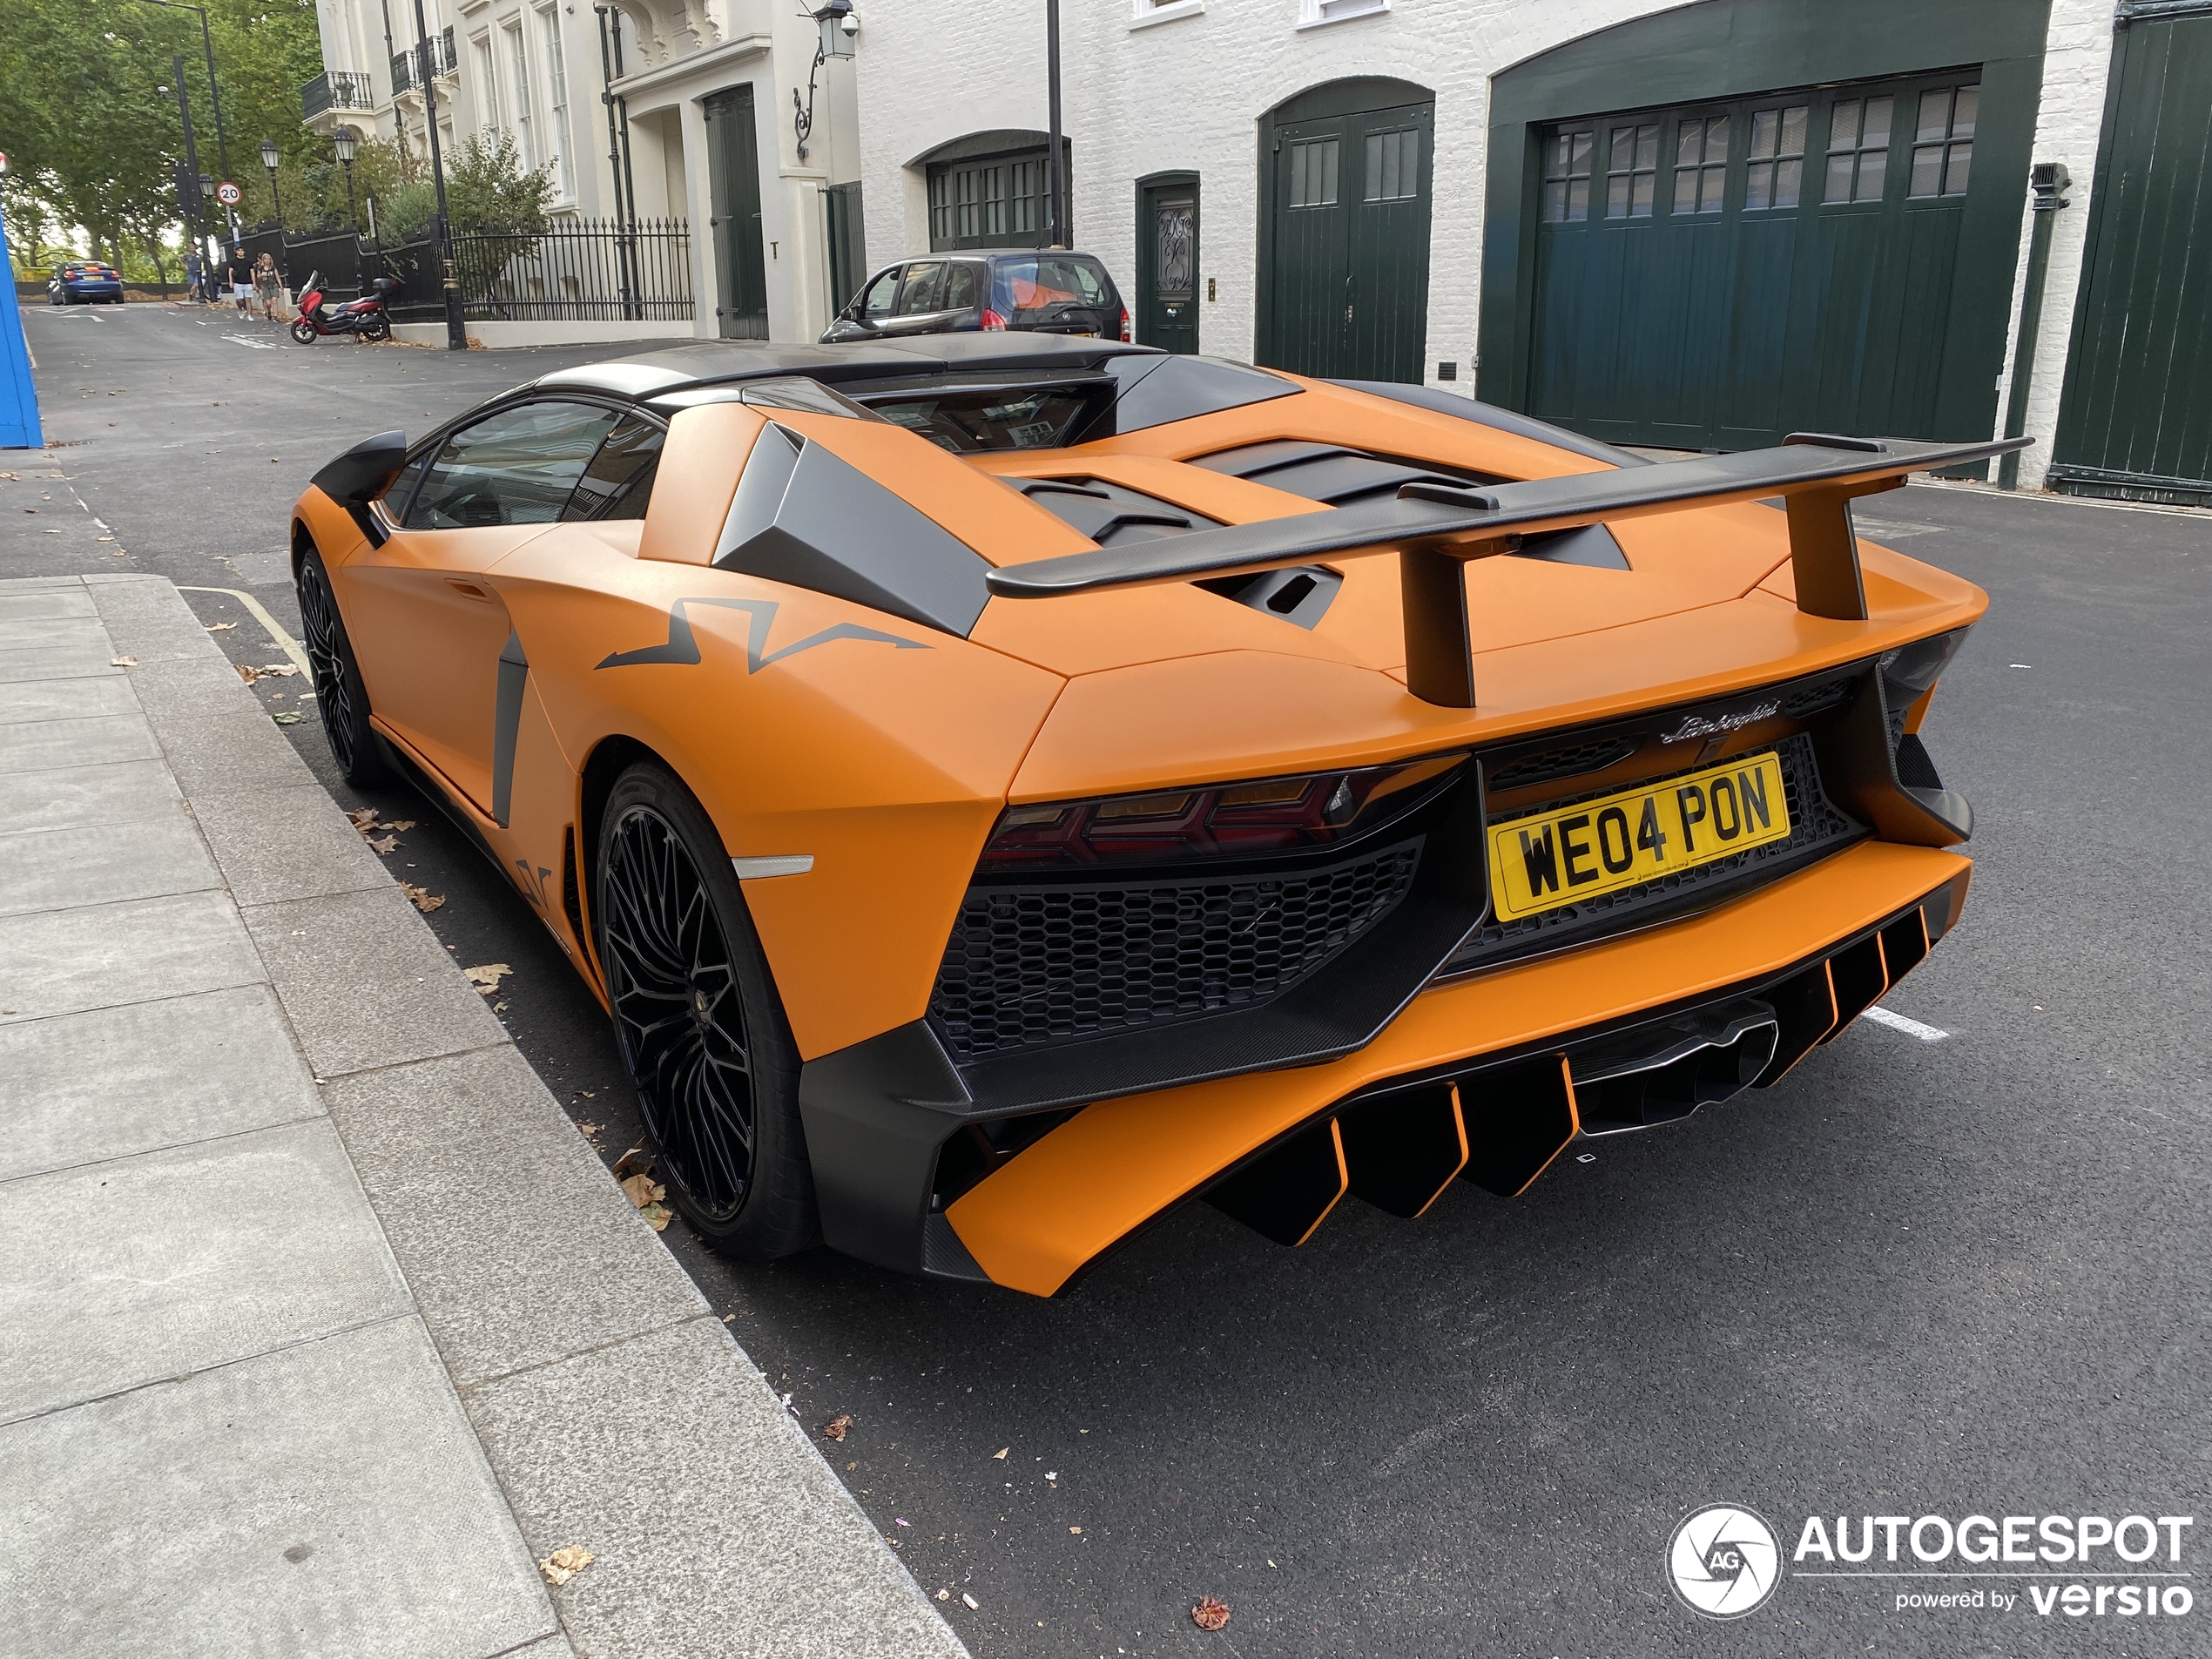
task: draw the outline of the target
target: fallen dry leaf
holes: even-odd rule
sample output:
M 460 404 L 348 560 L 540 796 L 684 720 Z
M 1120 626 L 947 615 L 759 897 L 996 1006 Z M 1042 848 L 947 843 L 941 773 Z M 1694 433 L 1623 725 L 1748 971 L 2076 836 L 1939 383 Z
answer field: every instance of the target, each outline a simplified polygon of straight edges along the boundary
M 637 1143 L 627 1150 L 619 1157 L 612 1167 L 612 1171 L 618 1182 L 634 1173 L 650 1170 L 652 1160 L 645 1156 L 646 1149 L 643 1143 Z
M 549 1583 L 556 1587 L 566 1584 L 597 1559 L 592 1552 L 572 1545 L 558 1549 L 537 1563 Z
M 118 656 L 111 659 L 110 665 L 120 667 L 138 666 L 136 656 Z
M 600 1126 L 590 1120 L 580 1120 L 577 1123 L 577 1127 L 582 1134 L 588 1139 L 597 1137 Z
M 654 1181 L 649 1174 L 638 1173 L 629 1177 L 619 1183 L 622 1189 L 637 1208 L 642 1210 L 667 1197 L 665 1186 Z
M 824 1439 L 841 1442 L 845 1440 L 853 1422 L 851 1414 L 840 1414 L 824 1426 L 821 1433 Z
M 673 1212 L 659 1203 L 654 1203 L 647 1205 L 639 1212 L 641 1216 L 656 1232 L 664 1231 L 673 1217 Z
M 261 675 L 261 671 L 250 665 L 239 664 L 233 664 L 234 671 L 245 684 L 250 685 L 255 683 Z
M 238 625 L 233 622 L 224 622 L 217 624 L 206 625 L 206 631 L 215 632 L 233 630 Z
M 372 806 L 360 809 L 347 809 L 345 814 L 357 829 L 366 833 L 378 826 L 379 811 Z
M 287 663 L 277 664 L 263 664 L 259 671 L 260 675 L 283 678 L 296 676 L 300 671 L 296 665 Z
M 368 844 L 374 851 L 381 854 L 388 854 L 396 850 L 401 844 L 396 836 L 388 834 L 378 838 L 369 838 Z
M 465 975 L 479 990 L 480 994 L 489 998 L 496 994 L 501 979 L 514 972 L 509 965 L 503 963 L 493 963 L 465 968 Z
M 1071 1534 L 1080 1535 L 1083 1529 L 1079 1526 L 1072 1526 L 1068 1529 Z
M 1211 1596 L 1201 1596 L 1193 1607 L 1190 1615 L 1193 1623 L 1200 1629 L 1210 1632 L 1221 1630 L 1230 1622 L 1231 1611 L 1226 1604 Z
M 420 912 L 428 914 L 443 906 L 446 901 L 445 896 L 431 894 L 426 889 L 401 880 L 401 885 L 404 893 Z
M 1005 1447 L 992 1454 L 993 1459 L 998 1460 L 1005 1460 L 1008 1457 L 1010 1451 L 1010 1447 Z

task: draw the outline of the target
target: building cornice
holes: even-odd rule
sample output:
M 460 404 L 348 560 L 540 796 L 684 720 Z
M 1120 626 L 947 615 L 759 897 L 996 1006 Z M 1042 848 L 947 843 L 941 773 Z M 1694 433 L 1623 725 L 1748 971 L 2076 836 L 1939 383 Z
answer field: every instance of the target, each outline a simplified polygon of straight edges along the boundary
M 768 55 L 772 50 L 772 37 L 765 34 L 752 34 L 731 39 L 720 44 L 615 80 L 608 89 L 617 95 L 629 97 L 702 73 L 708 73 L 758 56 Z

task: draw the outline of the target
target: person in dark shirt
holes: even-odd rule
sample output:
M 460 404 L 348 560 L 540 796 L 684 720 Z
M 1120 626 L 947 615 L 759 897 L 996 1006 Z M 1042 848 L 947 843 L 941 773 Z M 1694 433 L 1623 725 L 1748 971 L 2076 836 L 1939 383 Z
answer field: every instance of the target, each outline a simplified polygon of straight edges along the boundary
M 253 261 L 242 245 L 234 244 L 231 248 L 226 268 L 231 296 L 240 315 L 250 315 L 254 290 Z

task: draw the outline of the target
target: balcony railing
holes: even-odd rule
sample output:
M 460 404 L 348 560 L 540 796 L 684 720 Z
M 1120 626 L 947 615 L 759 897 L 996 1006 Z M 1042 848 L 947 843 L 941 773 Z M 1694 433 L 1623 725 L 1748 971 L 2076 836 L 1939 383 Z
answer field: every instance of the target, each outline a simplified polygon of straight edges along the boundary
M 368 111 L 374 109 L 373 90 L 368 74 L 348 71 L 327 71 L 304 84 L 300 91 L 304 121 L 331 111 Z
M 395 96 L 421 84 L 424 78 L 453 74 L 457 64 L 454 28 L 448 26 L 436 37 L 392 57 L 390 66 Z M 416 57 L 427 51 L 428 61 L 427 75 L 417 74 Z

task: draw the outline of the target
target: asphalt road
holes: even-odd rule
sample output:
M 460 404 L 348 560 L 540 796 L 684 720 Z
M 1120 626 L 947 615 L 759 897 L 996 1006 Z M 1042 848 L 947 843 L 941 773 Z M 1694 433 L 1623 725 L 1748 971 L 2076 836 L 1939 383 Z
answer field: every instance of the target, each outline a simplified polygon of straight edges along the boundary
M 1864 1022 L 1777 1089 L 1561 1163 L 1519 1202 L 1458 1188 L 1414 1224 L 1347 1203 L 1305 1249 L 1282 1251 L 1201 1205 L 1178 1212 L 1056 1301 L 909 1282 L 819 1251 L 765 1270 L 720 1263 L 676 1226 L 665 1239 L 810 1427 L 850 1413 L 850 1438 L 823 1449 L 978 1656 L 1310 1656 L 2204 1653 L 2211 1608 L 2161 1618 L 2037 1611 L 2028 1591 L 2072 1580 L 1790 1579 L 1740 1622 L 1703 1622 L 1676 1602 L 1663 1570 L 1669 1534 L 1693 1509 L 1726 1501 L 1764 1514 L 1791 1549 L 1807 1517 L 2020 1515 L 2198 1516 L 2164 1585 L 2201 1602 L 2207 1549 L 2207 1076 L 2212 872 L 2212 519 L 1918 485 L 1868 506 L 1865 532 L 1980 582 L 1995 606 L 1946 678 L 1925 735 L 1946 779 L 1976 803 L 1978 871 L 1966 920 L 1889 1006 L 1948 1035 L 1935 1043 Z M 272 329 L 152 307 L 29 315 L 51 439 L 48 464 L 1 458 L 0 575 L 126 567 L 251 593 L 296 630 L 283 567 L 286 506 L 316 464 L 360 434 L 423 421 L 590 351 L 471 354 L 281 345 Z M 508 962 L 502 1018 L 610 1162 L 637 1130 L 603 1016 L 507 885 L 404 792 L 362 801 L 333 784 L 341 802 L 417 820 L 390 860 L 445 902 L 428 920 L 465 964 Z M 235 661 L 281 662 L 236 598 L 190 595 Z M 1899 1595 L 1966 1590 L 2019 1596 L 2012 1608 L 1898 1609 Z M 288 728 L 320 778 L 334 782 L 313 718 Z M 1206 1635 L 1187 1616 L 1202 1594 L 1231 1604 L 1228 1629 Z M 256 686 L 287 712 L 299 681 Z

